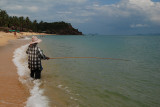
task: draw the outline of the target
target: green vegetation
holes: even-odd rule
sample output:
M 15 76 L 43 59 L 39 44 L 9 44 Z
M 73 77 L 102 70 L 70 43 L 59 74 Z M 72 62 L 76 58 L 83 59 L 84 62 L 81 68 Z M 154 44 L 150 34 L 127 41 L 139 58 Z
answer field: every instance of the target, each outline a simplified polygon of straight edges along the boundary
M 30 17 L 26 17 L 20 16 L 22 17 L 13 16 L 9 16 L 5 10 L 1 10 L 0 8 L 0 30 L 2 31 L 6 31 L 6 32 L 12 29 L 13 30 L 27 32 L 31 32 L 46 33 L 51 34 L 68 35 L 82 35 L 82 32 L 79 32 L 78 29 L 73 28 L 71 24 L 70 23 L 62 22 L 64 21 L 58 22 L 50 22 L 52 23 L 44 22 L 42 21 L 38 23 L 37 20 L 32 21 L 28 18 Z

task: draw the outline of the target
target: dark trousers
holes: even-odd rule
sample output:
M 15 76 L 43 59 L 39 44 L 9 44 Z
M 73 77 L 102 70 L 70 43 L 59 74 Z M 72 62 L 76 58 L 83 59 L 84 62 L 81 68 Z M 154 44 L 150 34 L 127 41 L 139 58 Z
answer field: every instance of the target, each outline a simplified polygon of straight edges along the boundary
M 36 70 L 31 70 L 30 76 L 35 79 L 40 79 L 41 77 L 41 70 L 35 69 Z

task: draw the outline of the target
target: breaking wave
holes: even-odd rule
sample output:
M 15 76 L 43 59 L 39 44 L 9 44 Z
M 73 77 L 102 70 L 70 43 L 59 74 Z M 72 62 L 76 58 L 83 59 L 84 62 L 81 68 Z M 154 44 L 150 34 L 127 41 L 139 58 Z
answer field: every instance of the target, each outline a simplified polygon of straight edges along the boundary
M 26 51 L 28 46 L 28 44 L 23 46 L 22 46 L 18 48 L 14 51 L 13 61 L 17 68 L 17 72 L 19 76 L 19 80 L 22 84 L 26 85 L 30 92 L 30 96 L 27 100 L 26 102 L 26 106 L 24 107 L 49 107 L 49 101 L 47 97 L 43 95 L 44 89 L 40 87 L 42 83 L 42 81 L 40 80 L 35 80 L 31 78 L 30 77 L 30 70 L 28 68 L 28 63 Z

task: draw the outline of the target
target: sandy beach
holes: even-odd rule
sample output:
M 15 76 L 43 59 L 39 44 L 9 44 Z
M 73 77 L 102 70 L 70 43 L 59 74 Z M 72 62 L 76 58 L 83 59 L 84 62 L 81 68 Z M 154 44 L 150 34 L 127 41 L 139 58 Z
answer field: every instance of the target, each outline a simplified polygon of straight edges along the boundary
M 15 40 L 15 39 L 18 39 L 18 38 L 25 37 L 25 36 L 31 36 L 31 35 L 46 35 L 45 33 L 34 33 L 34 32 L 20 32 L 20 33 L 16 33 L 16 35 L 14 35 L 14 32 L 11 33 L 0 32 L 0 46 L 3 46 L 7 44 L 9 40 Z M 47 35 L 48 35 L 48 34 Z
M 15 38 L 13 33 L 8 33 L 0 32 L 0 60 L 1 58 L 0 65 L 1 65 L 0 68 L 0 107 L 24 107 L 26 102 L 29 95 L 29 90 L 27 90 L 25 86 L 24 87 L 18 79 L 18 76 L 16 67 L 13 62 L 12 60 L 13 58 L 13 54 L 14 50 L 22 45 L 26 44 L 29 41 L 21 41 L 15 40 L 18 38 L 22 36 L 37 35 L 41 35 L 38 33 L 23 33 L 23 35 L 19 33 L 17 34 L 17 38 L 16 36 Z

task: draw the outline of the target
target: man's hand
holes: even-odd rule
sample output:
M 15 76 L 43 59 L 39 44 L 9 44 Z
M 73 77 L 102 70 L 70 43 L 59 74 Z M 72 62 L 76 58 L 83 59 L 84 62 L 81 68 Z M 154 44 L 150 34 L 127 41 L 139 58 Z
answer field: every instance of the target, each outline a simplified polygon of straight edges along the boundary
M 51 58 L 47 57 L 45 58 L 48 60 Z

